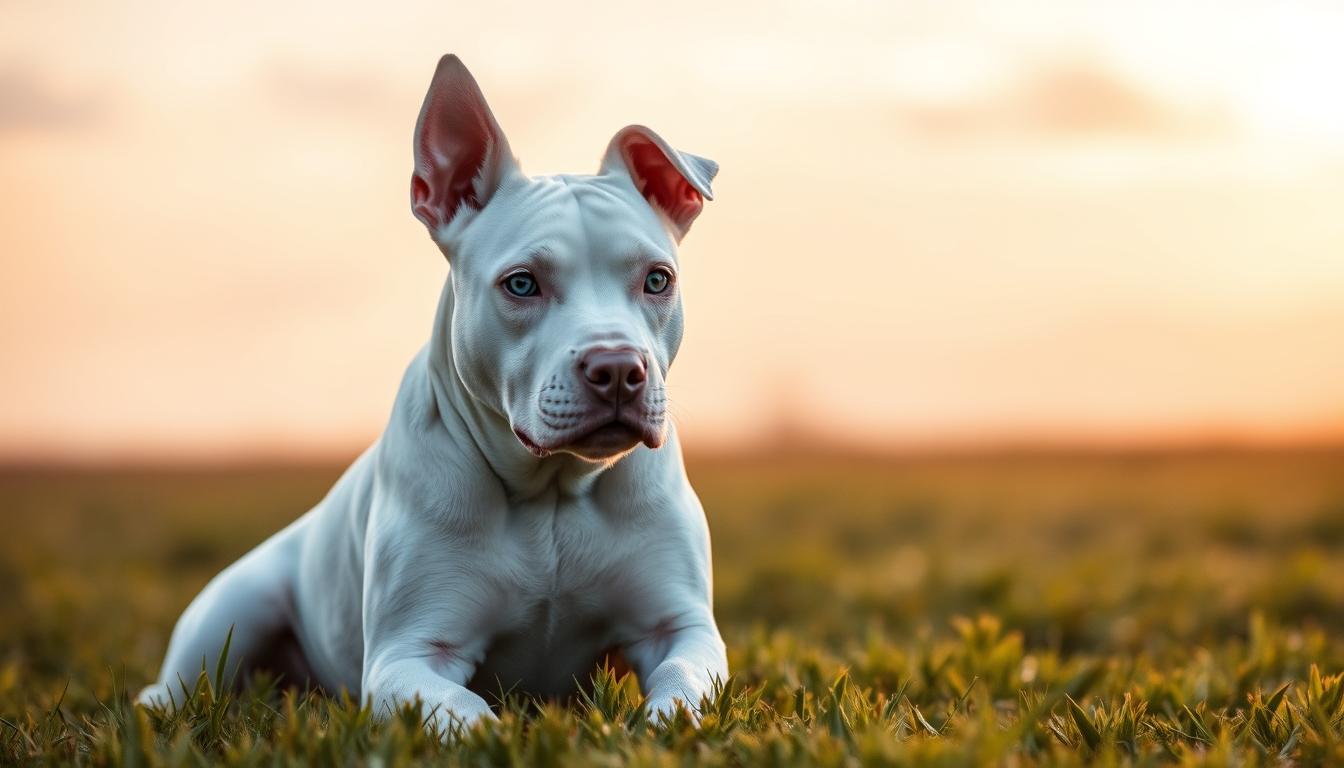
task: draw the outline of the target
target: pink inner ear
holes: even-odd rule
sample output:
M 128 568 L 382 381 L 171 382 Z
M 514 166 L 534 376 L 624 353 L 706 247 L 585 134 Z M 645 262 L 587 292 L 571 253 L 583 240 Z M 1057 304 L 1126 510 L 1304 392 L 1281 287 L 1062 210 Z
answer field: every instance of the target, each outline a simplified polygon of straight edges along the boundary
M 652 143 L 638 138 L 630 138 L 623 147 L 623 152 L 630 174 L 640 192 L 650 203 L 664 212 L 683 232 L 703 209 L 703 197 L 681 174 L 659 147 Z
M 476 181 L 482 172 L 489 152 L 497 141 L 492 134 L 490 117 L 474 89 L 444 87 L 436 81 L 432 87 L 425 106 L 416 147 L 416 170 L 412 180 L 412 211 L 432 230 L 448 223 L 463 205 L 481 208 Z

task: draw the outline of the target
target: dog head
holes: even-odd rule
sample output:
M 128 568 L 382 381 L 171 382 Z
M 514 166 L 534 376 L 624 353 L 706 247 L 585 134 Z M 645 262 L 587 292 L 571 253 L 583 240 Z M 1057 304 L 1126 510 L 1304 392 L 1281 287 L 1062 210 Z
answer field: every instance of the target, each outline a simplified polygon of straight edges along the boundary
M 681 341 L 683 325 L 676 247 L 711 195 L 710 183 L 718 168 L 714 162 L 675 150 L 649 129 L 630 125 L 611 138 L 597 175 L 524 176 L 473 77 L 454 55 L 441 58 L 416 125 L 411 208 L 449 260 L 452 303 L 450 342 L 454 367 L 468 394 L 505 418 L 520 442 L 537 457 L 564 451 L 592 461 L 612 460 L 642 443 L 657 449 L 666 435 L 665 378 Z

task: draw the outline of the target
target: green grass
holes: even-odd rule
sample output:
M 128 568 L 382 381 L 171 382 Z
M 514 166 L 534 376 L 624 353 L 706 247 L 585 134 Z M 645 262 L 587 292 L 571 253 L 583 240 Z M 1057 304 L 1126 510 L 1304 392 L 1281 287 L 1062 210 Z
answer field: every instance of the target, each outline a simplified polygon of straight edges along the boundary
M 179 711 L 166 713 L 131 707 L 127 696 L 154 675 L 176 615 L 211 575 L 321 497 L 339 467 L 152 471 L 8 471 L 0 482 L 0 764 L 418 764 L 988 764 L 1344 764 L 1344 452 L 1321 451 L 1255 453 L 1040 455 L 888 459 L 832 457 L 717 458 L 691 462 L 715 538 L 716 607 L 735 675 L 709 703 L 698 730 L 685 718 L 651 724 L 643 718 L 636 681 L 596 670 L 591 691 L 566 703 L 507 698 L 499 722 L 441 740 L 421 727 L 427 713 L 408 709 L 378 724 L 355 701 L 281 692 L 263 678 L 239 695 L 205 669 Z

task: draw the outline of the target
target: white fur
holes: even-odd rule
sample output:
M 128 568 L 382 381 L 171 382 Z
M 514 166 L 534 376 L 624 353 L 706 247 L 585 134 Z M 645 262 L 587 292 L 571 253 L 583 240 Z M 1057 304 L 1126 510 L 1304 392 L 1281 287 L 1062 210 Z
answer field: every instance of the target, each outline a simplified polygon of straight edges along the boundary
M 676 266 L 676 243 L 685 229 L 651 206 L 622 164 L 609 159 L 597 176 L 525 177 L 507 152 L 481 173 L 490 186 L 480 209 L 464 208 L 432 234 L 451 263 L 431 340 L 407 368 L 386 430 L 312 510 L 216 576 L 190 604 L 175 628 L 159 680 L 139 693 L 142 704 L 182 701 L 180 681 L 194 682 L 204 660 L 212 667 L 232 626 L 229 674 L 265 666 L 370 700 L 381 717 L 395 704 L 421 697 L 443 725 L 494 717 L 482 694 L 512 689 L 543 695 L 567 694 L 591 674 L 602 650 L 621 649 L 640 678 L 651 712 L 672 712 L 678 700 L 694 706 L 727 671 L 724 647 L 712 614 L 709 538 L 703 512 L 685 474 L 675 433 L 665 419 L 664 379 L 681 338 L 680 294 L 655 300 L 641 291 L 643 277 L 656 262 Z M 634 416 L 648 427 L 642 443 L 578 447 L 589 409 L 574 359 L 593 344 L 629 344 L 648 356 L 648 386 Z M 549 293 L 531 304 L 504 296 L 498 277 L 515 264 L 530 265 Z M 670 159 L 707 194 L 714 164 L 668 149 Z M 557 428 L 541 415 L 545 398 L 575 412 L 575 428 Z M 523 430 L 546 454 L 526 448 L 514 430 Z

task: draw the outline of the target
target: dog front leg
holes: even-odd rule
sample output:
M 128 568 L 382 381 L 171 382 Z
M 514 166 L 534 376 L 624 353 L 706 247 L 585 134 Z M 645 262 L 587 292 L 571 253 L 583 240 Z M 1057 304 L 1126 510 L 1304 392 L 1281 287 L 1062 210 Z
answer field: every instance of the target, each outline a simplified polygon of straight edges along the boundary
M 455 726 L 468 727 L 483 719 L 497 719 L 485 700 L 465 687 L 476 665 L 475 660 L 441 646 L 427 655 L 403 655 L 394 651 L 379 654 L 366 664 L 363 686 L 364 695 L 371 699 L 375 717 L 382 719 L 392 715 L 401 704 L 414 702 L 418 697 L 423 703 L 427 725 L 433 722 L 444 736 Z
M 681 701 L 698 720 L 701 697 L 711 694 L 716 681 L 725 681 L 728 673 L 725 645 L 711 615 L 706 609 L 704 617 L 685 623 L 668 620 L 659 623 L 649 635 L 630 646 L 627 652 L 639 675 L 646 701 L 645 705 L 650 717 L 656 720 L 659 715 L 673 716 Z

